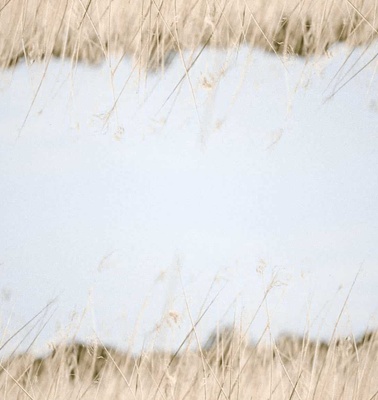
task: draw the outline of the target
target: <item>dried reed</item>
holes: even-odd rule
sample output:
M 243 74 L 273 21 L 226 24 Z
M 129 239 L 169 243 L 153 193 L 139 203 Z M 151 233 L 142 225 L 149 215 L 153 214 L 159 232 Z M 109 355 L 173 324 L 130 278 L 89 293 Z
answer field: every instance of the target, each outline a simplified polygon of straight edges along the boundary
M 121 58 L 130 55 L 141 68 L 152 69 L 166 66 L 175 54 L 188 50 L 200 52 L 206 47 L 234 48 L 246 44 L 284 55 L 294 54 L 304 56 L 325 52 L 335 42 L 345 42 L 351 46 L 367 44 L 378 37 L 378 0 L 334 0 L 270 0 L 135 0 L 131 1 L 117 0 L 65 0 L 59 1 L 37 0 L 0 0 L 0 67 L 7 68 L 24 58 L 30 63 L 36 60 L 49 60 L 51 56 L 69 58 L 75 63 L 79 60 L 95 63 L 113 56 Z
M 3 361 L 0 370 L 0 398 L 5 400 L 18 399 L 148 399 L 265 399 L 335 399 L 372 400 L 378 396 L 378 334 L 373 332 L 365 335 L 360 340 L 333 340 L 329 343 L 311 341 L 308 337 L 283 336 L 270 345 L 254 345 L 245 340 L 244 336 L 234 331 L 226 330 L 211 337 L 201 351 L 184 351 L 175 355 L 157 351 L 135 356 L 117 351 L 99 344 L 87 346 L 76 343 L 59 346 L 45 358 L 36 358 L 25 354 Z

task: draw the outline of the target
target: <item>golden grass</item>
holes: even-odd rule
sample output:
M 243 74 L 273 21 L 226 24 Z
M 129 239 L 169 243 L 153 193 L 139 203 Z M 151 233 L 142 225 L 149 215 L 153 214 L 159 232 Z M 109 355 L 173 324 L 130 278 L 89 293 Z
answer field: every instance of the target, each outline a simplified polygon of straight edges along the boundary
M 335 42 L 345 42 L 352 46 L 367 44 L 377 38 L 378 20 L 378 0 L 372 0 L 172 0 L 63 0 L 59 1 L 37 0 L 0 0 L 0 67 L 7 68 L 24 58 L 29 62 L 44 59 L 48 60 L 53 56 L 71 59 L 74 63 L 79 60 L 95 63 L 113 56 L 121 58 L 131 55 L 139 66 L 149 69 L 163 67 L 171 60 L 173 55 L 187 50 L 194 51 L 191 61 L 182 61 L 187 69 L 205 47 L 236 48 L 243 44 L 259 47 L 272 52 L 288 55 L 295 54 L 305 56 L 325 52 Z
M 1 361 L 0 373 L 0 398 L 4 400 L 23 399 L 195 399 L 317 399 L 321 400 L 330 399 L 372 400 L 378 398 L 378 332 L 366 334 L 358 340 L 351 339 L 333 340 L 329 343 L 311 341 L 308 337 L 282 336 L 270 345 L 249 343 L 238 331 L 227 329 L 213 336 L 199 351 L 187 350 L 175 354 L 153 351 L 136 356 L 97 344 L 86 345 L 73 342 L 60 345 L 44 358 L 36 358 L 27 353 Z

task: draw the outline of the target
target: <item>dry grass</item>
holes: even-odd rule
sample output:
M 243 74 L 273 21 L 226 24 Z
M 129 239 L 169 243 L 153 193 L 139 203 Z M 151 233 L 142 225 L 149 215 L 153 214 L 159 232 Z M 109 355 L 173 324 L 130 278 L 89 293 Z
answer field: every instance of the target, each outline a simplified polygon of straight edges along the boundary
M 23 399 L 230 399 L 354 399 L 372 400 L 378 397 L 378 333 L 368 333 L 358 340 L 333 340 L 329 343 L 314 342 L 305 337 L 282 336 L 272 345 L 250 344 L 241 334 L 229 329 L 215 335 L 198 351 L 188 350 L 173 354 L 156 351 L 136 356 L 99 345 L 86 345 L 75 343 L 60 345 L 44 358 L 37 358 L 24 354 L 2 361 L 0 376 L 0 398 L 4 400 Z
M 37 0 L 0 0 L 0 67 L 7 68 L 24 58 L 29 62 L 44 59 L 48 60 L 53 56 L 72 59 L 74 63 L 80 60 L 95 63 L 113 56 L 119 57 L 132 56 L 139 66 L 149 69 L 166 66 L 176 53 L 181 53 L 185 50 L 194 51 L 191 61 L 183 61 L 187 70 L 206 46 L 233 48 L 246 44 L 282 54 L 295 54 L 305 56 L 325 52 L 335 42 L 346 42 L 352 46 L 367 44 L 377 38 L 378 20 L 378 0 L 270 0 L 135 0 L 131 1 L 117 0 L 65 0 L 59 1 Z

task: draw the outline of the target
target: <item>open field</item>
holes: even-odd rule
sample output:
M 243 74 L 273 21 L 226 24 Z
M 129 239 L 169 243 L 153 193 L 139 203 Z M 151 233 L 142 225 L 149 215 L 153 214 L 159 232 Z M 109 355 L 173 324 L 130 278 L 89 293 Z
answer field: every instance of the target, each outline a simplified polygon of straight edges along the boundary
M 312 341 L 305 337 L 282 336 L 269 344 L 251 343 L 242 335 L 231 329 L 226 329 L 215 334 L 202 346 L 198 345 L 196 350 L 185 349 L 187 343 L 183 343 L 181 350 L 173 354 L 156 351 L 143 353 L 137 356 L 98 344 L 87 345 L 71 342 L 57 346 L 45 358 L 36 358 L 29 354 L 21 354 L 1 361 L 0 382 L 0 398 L 4 400 L 23 399 L 236 399 L 356 399 L 371 400 L 378 398 L 378 332 L 367 333 L 360 338 L 334 339 L 329 343 Z
M 71 59 L 75 63 L 79 60 L 95 63 L 114 55 L 118 57 L 131 56 L 141 68 L 154 69 L 167 65 L 175 54 L 188 50 L 193 52 L 189 61 L 182 58 L 184 68 L 189 70 L 206 46 L 235 49 L 242 44 L 259 47 L 278 54 L 306 56 L 327 51 L 331 45 L 337 42 L 346 42 L 349 46 L 368 45 L 377 38 L 378 20 L 378 0 L 333 1 L 329 0 L 289 0 L 283 1 L 221 0 L 136 0 L 131 3 L 120 0 L 86 0 L 82 1 L 64 0 L 53 4 L 46 0 L 0 0 L 0 67 L 7 68 L 26 58 L 29 63 L 41 59 L 49 60 L 53 56 Z

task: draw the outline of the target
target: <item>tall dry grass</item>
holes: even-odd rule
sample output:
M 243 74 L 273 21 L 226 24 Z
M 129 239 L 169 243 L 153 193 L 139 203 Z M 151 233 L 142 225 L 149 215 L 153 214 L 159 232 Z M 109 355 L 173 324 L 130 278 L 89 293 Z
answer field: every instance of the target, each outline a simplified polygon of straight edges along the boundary
M 333 44 L 341 41 L 353 46 L 368 44 L 378 36 L 378 0 L 270 0 L 135 0 L 131 1 L 117 0 L 63 0 L 59 1 L 37 0 L 0 0 L 0 67 L 8 68 L 24 58 L 30 62 L 55 56 L 94 63 L 114 55 L 119 57 L 132 56 L 139 66 L 149 69 L 165 66 L 175 54 L 196 49 L 191 61 L 192 63 L 206 46 L 215 46 L 223 48 L 234 48 L 244 44 L 283 54 L 296 54 L 304 56 L 325 52 Z
M 239 331 L 228 329 L 214 335 L 197 351 L 188 349 L 174 354 L 154 351 L 136 356 L 97 344 L 85 345 L 73 342 L 60 345 L 44 358 L 36 358 L 29 354 L 18 355 L 1 361 L 0 376 L 0 398 L 4 400 L 41 399 L 189 399 L 278 399 L 313 399 L 324 400 L 329 399 L 372 400 L 378 398 L 378 333 L 369 333 L 357 340 L 351 339 L 333 340 L 329 343 L 311 341 L 308 337 L 281 336 L 270 344 L 250 343 Z

